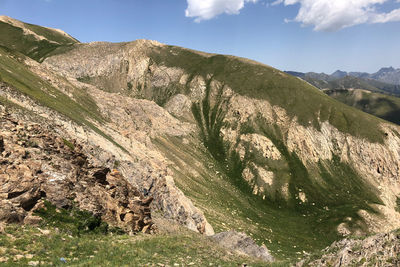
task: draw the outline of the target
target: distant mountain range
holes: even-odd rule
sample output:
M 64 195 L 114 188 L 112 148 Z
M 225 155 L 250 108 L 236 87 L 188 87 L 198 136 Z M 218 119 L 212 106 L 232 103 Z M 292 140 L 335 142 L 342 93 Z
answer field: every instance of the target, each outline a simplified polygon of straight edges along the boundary
M 372 74 L 361 72 L 347 72 L 338 70 L 331 74 L 319 73 L 311 72 L 305 73 L 290 71 L 285 72 L 300 78 L 320 89 L 326 94 L 341 102 L 359 109 L 376 116 L 400 125 L 400 69 L 390 68 L 382 68 L 377 72 Z
M 320 89 L 340 90 L 347 89 L 363 89 L 376 92 L 400 96 L 400 69 L 396 69 L 392 67 L 387 68 L 381 68 L 378 72 L 370 74 L 363 72 L 347 72 L 338 70 L 331 74 L 311 72 L 306 73 L 291 71 L 285 71 L 287 73 L 300 78 L 306 81 Z
M 400 85 L 400 68 L 396 69 L 392 67 L 388 67 L 386 68 L 382 68 L 377 72 L 372 74 L 364 72 L 349 72 L 338 70 L 331 74 L 320 73 L 310 72 L 306 73 L 290 71 L 286 71 L 286 73 L 303 78 L 304 77 L 311 77 L 317 79 L 328 81 L 339 79 L 349 76 L 365 79 L 372 79 L 377 81 L 394 85 Z

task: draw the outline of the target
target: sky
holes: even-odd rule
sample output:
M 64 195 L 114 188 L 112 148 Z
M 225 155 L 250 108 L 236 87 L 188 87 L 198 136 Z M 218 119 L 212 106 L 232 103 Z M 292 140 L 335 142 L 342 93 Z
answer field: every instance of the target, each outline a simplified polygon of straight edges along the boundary
M 102 41 L 119 42 L 140 39 L 148 39 L 207 52 L 234 55 L 253 59 L 279 69 L 306 72 L 310 71 L 331 73 L 338 69 L 346 71 L 358 71 L 375 72 L 382 67 L 400 68 L 400 0 L 0 0 L 0 14 L 9 16 L 30 23 L 61 29 L 83 42 Z

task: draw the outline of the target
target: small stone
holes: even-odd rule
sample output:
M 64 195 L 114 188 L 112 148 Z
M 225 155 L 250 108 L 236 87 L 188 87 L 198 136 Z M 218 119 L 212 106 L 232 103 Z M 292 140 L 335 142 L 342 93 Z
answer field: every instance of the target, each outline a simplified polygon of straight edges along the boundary
M 15 261 L 19 260 L 25 257 L 24 256 L 24 255 L 17 254 L 19 255 L 15 255 L 14 258 Z
M 25 224 L 34 225 L 38 225 L 42 220 L 42 218 L 38 216 L 33 215 L 29 215 L 24 218 L 24 222 Z
M 52 232 L 49 230 L 45 230 L 39 229 L 40 232 L 44 235 L 48 235 Z
M 0 153 L 4 151 L 5 150 L 4 141 L 3 137 L 1 135 L 0 138 Z

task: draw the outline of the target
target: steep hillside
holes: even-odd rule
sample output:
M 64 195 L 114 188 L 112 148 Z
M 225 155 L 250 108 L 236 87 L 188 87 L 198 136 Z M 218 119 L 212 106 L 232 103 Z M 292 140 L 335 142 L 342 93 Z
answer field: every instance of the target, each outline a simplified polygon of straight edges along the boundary
M 206 265 L 212 264 L 228 266 L 250 263 L 256 266 L 263 266 L 273 258 L 265 247 L 259 247 L 247 235 L 228 232 L 231 236 L 229 241 L 217 236 L 211 239 L 189 230 L 170 220 L 165 220 L 158 214 L 153 212 L 155 225 L 150 214 L 150 204 L 153 197 L 146 197 L 128 182 L 117 170 L 95 165 L 97 160 L 84 152 L 81 144 L 56 131 L 39 118 L 9 102 L 0 99 L 0 182 L 2 186 L 0 190 L 0 266 L 47 266 L 63 264 L 84 265 L 148 265 L 151 261 L 159 264 Z
M 0 46 L 6 47 L 10 49 L 18 51 L 38 61 L 42 61 L 46 56 L 59 50 L 62 51 L 66 49 L 70 46 L 78 42 L 78 41 L 61 30 L 42 27 L 35 25 L 22 22 L 6 16 L 0 16 L 0 36 L 2 37 L 0 40 Z
M 189 138 L 155 138 L 153 142 L 169 160 L 178 186 L 201 207 L 216 229 L 221 229 L 240 226 L 244 217 L 271 228 L 271 235 L 260 227 L 252 228 L 257 240 L 271 240 L 271 249 L 282 250 L 281 246 L 274 241 L 284 242 L 287 248 L 291 242 L 317 246 L 324 242 L 315 236 L 325 233 L 327 243 L 338 237 L 338 225 L 342 233 L 367 231 L 376 220 L 386 212 L 396 217 L 397 213 L 389 211 L 397 193 L 379 192 L 378 183 L 397 181 L 398 154 L 388 142 L 399 142 L 396 128 L 376 118 L 337 102 L 306 83 L 270 67 L 254 62 L 229 56 L 207 54 L 148 41 L 121 44 L 99 43 L 83 44 L 64 54 L 48 58 L 43 63 L 51 69 L 107 91 L 132 97 L 153 100 L 181 120 L 197 125 L 198 133 Z M 297 241 L 284 240 L 284 233 L 280 233 L 280 224 L 289 225 L 293 224 L 291 236 L 296 236 Z M 363 218 L 368 212 L 375 218 L 368 222 Z M 202 150 L 196 135 L 200 137 L 207 151 Z M 377 148 L 386 151 L 382 155 L 373 153 Z M 227 196 L 233 196 L 223 209 Z M 300 235 L 299 225 L 304 225 Z M 236 220 L 228 220 L 231 215 Z M 219 175 L 223 180 L 215 179 Z
M 369 91 L 357 89 L 352 89 L 350 90 L 324 90 L 325 93 L 341 102 L 359 109 L 363 111 L 392 122 L 400 125 L 400 99 L 396 97 L 386 95 L 377 93 L 373 93 Z
M 396 230 L 388 233 L 384 233 L 372 236 L 362 239 L 346 239 L 336 242 L 319 253 L 321 254 L 308 257 L 306 260 L 300 262 L 295 266 L 375 266 L 400 266 L 400 230 Z
M 210 54 L 144 40 L 128 43 L 104 43 L 75 44 L 54 54 L 46 54 L 41 64 L 8 47 L 0 50 L 1 104 L 12 103 L 35 114 L 58 132 L 62 132 L 84 144 L 82 149 L 103 166 L 116 169 L 143 193 L 153 197 L 152 209 L 163 217 L 171 219 L 194 231 L 208 235 L 218 232 L 233 230 L 245 232 L 259 244 L 265 244 L 277 260 L 295 259 L 307 252 L 318 250 L 345 236 L 393 229 L 400 226 L 400 217 L 397 200 L 400 195 L 400 130 L 397 126 L 336 101 L 308 83 L 271 67 L 246 59 L 230 56 Z

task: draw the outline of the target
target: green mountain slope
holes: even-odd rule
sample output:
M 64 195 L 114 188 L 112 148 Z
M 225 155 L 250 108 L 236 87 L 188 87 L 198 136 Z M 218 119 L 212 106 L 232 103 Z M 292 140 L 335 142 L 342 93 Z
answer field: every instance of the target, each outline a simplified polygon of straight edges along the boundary
M 357 108 L 363 111 L 371 114 L 391 122 L 398 124 L 400 124 L 400 99 L 396 97 L 362 90 L 358 89 L 352 90 L 324 90 L 325 93 L 341 102 L 346 104 Z
M 193 88 L 201 76 L 204 80 L 204 93 L 200 99 L 194 100 L 186 118 L 197 125 L 199 133 L 185 145 L 180 139 L 166 138 L 154 140 L 160 150 L 173 163 L 174 179 L 183 192 L 193 200 L 196 205 L 202 209 L 215 229 L 244 229 L 255 237 L 258 242 L 271 241 L 269 246 L 278 258 L 292 256 L 303 250 L 308 251 L 325 246 L 340 237 L 336 228 L 348 218 L 353 218 L 346 223 L 354 230 L 365 232 L 369 228 L 358 213 L 360 209 L 376 213 L 370 204 L 382 204 L 378 190 L 351 165 L 341 160 L 338 153 L 330 159 L 323 159 L 313 163 L 301 158 L 299 154 L 288 147 L 288 125 L 279 125 L 274 122 L 270 123 L 260 111 L 254 110 L 252 115 L 245 121 L 233 118 L 231 113 L 242 113 L 241 106 L 235 112 L 230 105 L 235 103 L 234 97 L 225 96 L 228 87 L 238 96 L 248 99 L 250 104 L 259 101 L 284 109 L 288 116 L 285 122 L 296 121 L 298 125 L 319 131 L 327 123 L 335 127 L 344 135 L 375 143 L 384 142 L 385 133 L 377 126 L 384 121 L 336 101 L 305 82 L 267 66 L 247 60 L 230 56 L 206 54 L 174 46 L 147 46 L 139 51 L 148 58 L 148 65 L 138 80 L 130 77 L 130 64 L 134 64 L 129 57 L 119 65 L 109 67 L 108 75 L 93 75 L 86 66 L 101 65 L 103 69 L 109 63 L 93 58 L 99 51 L 103 51 L 105 58 L 119 50 L 128 51 L 147 43 L 138 42 L 129 44 L 102 44 L 87 46 L 81 45 L 63 55 L 49 58 L 46 63 L 54 66 L 60 62 L 64 71 L 68 71 L 77 78 L 107 91 L 152 100 L 164 107 L 178 94 L 189 96 L 193 94 Z M 268 139 L 281 155 L 280 159 L 262 158 L 251 144 L 242 144 L 241 139 L 247 135 L 258 136 Z M 271 185 L 263 184 L 262 169 L 273 173 Z M 226 140 L 223 131 L 233 131 L 238 134 L 236 140 Z M 246 181 L 243 175 L 247 172 L 254 176 L 253 181 Z M 244 145 L 245 155 L 242 159 L 237 149 Z M 307 202 L 299 201 L 301 192 L 307 195 Z M 78 57 L 86 67 L 80 68 L 75 61 Z M 185 80 L 173 72 L 183 70 Z M 255 187 L 262 188 L 262 193 L 254 193 Z M 205 152 L 201 147 L 201 142 L 206 147 Z
M 392 95 L 398 96 L 400 93 L 400 85 L 392 84 L 383 82 L 372 78 L 367 76 L 365 77 L 353 76 L 355 75 L 345 73 L 337 76 L 310 72 L 306 73 L 287 71 L 286 73 L 300 78 L 320 89 L 340 90 L 347 89 L 360 89 Z
M 341 131 L 355 136 L 359 136 L 374 141 L 381 141 L 383 134 L 375 127 L 379 120 L 334 101 L 312 86 L 296 78 L 286 74 L 278 70 L 259 63 L 235 57 L 219 55 L 205 57 L 198 53 L 186 49 L 170 46 L 155 50 L 151 54 L 151 58 L 158 64 L 173 67 L 177 67 L 182 68 L 188 72 L 191 77 L 198 75 L 212 75 L 213 79 L 220 80 L 239 94 L 253 98 L 258 99 L 266 100 L 273 105 L 277 105 L 285 109 L 291 117 L 296 116 L 300 124 L 305 126 L 310 124 L 318 129 L 322 121 L 327 121 L 337 128 Z
M 392 211 L 393 218 L 398 218 L 391 201 L 397 196 L 387 184 L 397 176 L 396 164 L 400 157 L 390 145 L 400 143 L 398 128 L 376 117 L 339 102 L 306 82 L 271 67 L 245 59 L 231 56 L 209 54 L 143 40 L 121 44 L 99 43 L 71 45 L 65 42 L 57 51 L 39 47 L 36 55 L 30 54 L 28 47 L 36 47 L 41 41 L 33 40 L 24 48 L 15 47 L 13 39 L 21 36 L 21 31 L 14 29 L 8 43 L 2 43 L 8 48 L 0 50 L 0 79 L 16 91 L 61 114 L 80 125 L 85 125 L 99 134 L 98 125 L 107 125 L 113 128 L 112 135 L 101 134 L 111 140 L 117 138 L 132 146 L 126 149 L 131 155 L 140 154 L 160 159 L 142 167 L 152 173 L 166 161 L 169 167 L 158 176 L 171 178 L 183 193 L 201 209 L 216 232 L 233 229 L 246 232 L 260 244 L 264 243 L 279 260 L 295 259 L 305 251 L 313 251 L 324 247 L 350 233 L 367 233 L 376 229 L 374 222 L 388 219 L 380 208 L 384 207 Z M 156 113 L 145 117 L 131 106 L 143 104 L 151 105 L 159 113 L 168 110 L 168 121 L 188 125 L 186 132 L 158 134 L 156 130 L 169 126 L 164 121 L 158 122 Z M 127 156 L 114 166 L 157 198 L 161 195 L 153 186 L 145 187 L 140 183 L 151 174 L 139 175 L 142 170 Z M 24 57 L 17 50 L 39 61 L 57 77 L 61 90 L 57 89 L 33 72 L 24 62 Z M 178 209 L 180 217 L 175 219 L 181 223 L 187 216 L 185 209 L 189 206 L 173 203 L 165 208 L 158 207 L 161 214 L 168 214 L 168 209 Z M 171 199 L 161 199 L 159 203 L 167 203 Z
M 0 45 L 19 52 L 28 56 L 37 61 L 41 61 L 48 55 L 56 51 L 63 50 L 72 45 L 79 42 L 77 40 L 61 31 L 49 28 L 42 27 L 35 25 L 21 22 L 5 16 L 0 16 L 0 36 L 3 36 L 0 40 Z
M 96 124 L 103 124 L 105 120 L 98 111 L 98 108 L 92 97 L 83 90 L 79 90 L 71 84 L 66 84 L 68 90 L 73 97 L 62 92 L 34 73 L 23 63 L 25 56 L 7 49 L 0 47 L 0 82 L 7 86 L 11 86 L 21 93 L 31 98 L 39 104 L 54 110 L 65 116 L 78 124 L 87 126 L 97 133 L 119 146 L 111 137 L 99 130 Z M 5 99 L 0 99 L 5 101 Z

